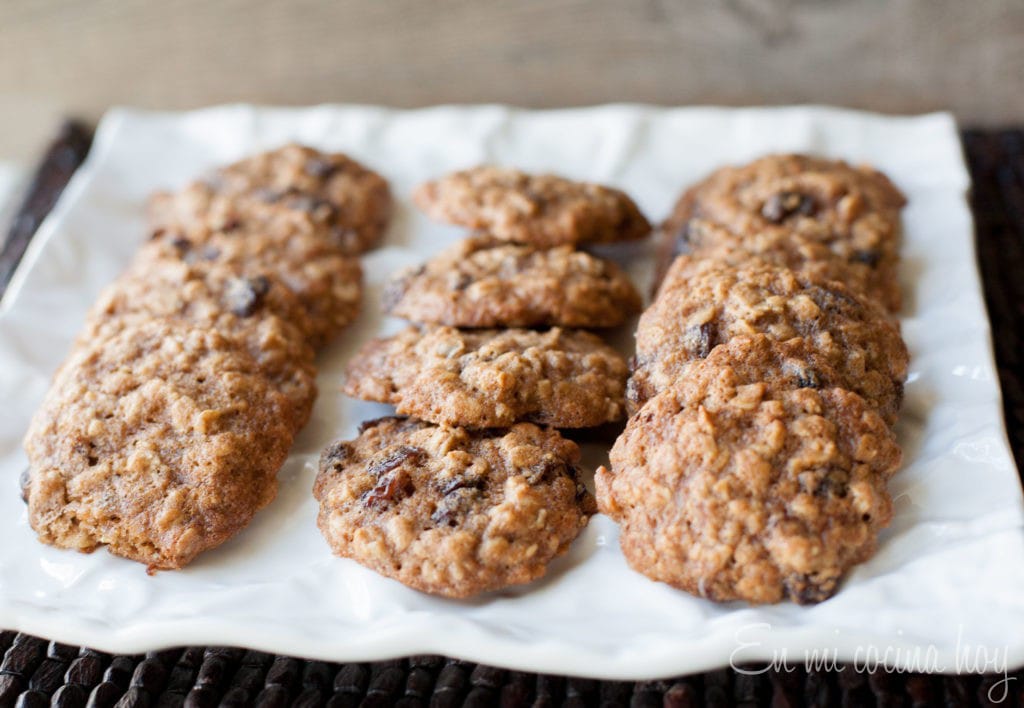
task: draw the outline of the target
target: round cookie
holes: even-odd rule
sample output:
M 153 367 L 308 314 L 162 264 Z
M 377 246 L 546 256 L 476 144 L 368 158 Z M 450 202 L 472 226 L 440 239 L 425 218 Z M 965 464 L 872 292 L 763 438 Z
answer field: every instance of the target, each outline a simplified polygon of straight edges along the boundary
M 306 340 L 307 324 L 304 311 L 291 291 L 270 275 L 242 276 L 237 269 L 204 261 L 189 264 L 179 260 L 163 259 L 130 268 L 120 278 L 103 290 L 87 316 L 85 325 L 77 340 L 79 346 L 112 336 L 126 328 L 155 319 L 172 318 L 200 327 L 214 330 L 245 350 L 257 361 L 260 370 L 276 388 L 287 396 L 293 407 L 293 418 L 300 429 L 308 420 L 316 395 L 314 352 Z
M 205 178 L 176 193 L 159 193 L 150 202 L 150 223 L 155 228 L 181 232 L 188 236 L 211 229 L 219 231 L 235 221 L 292 226 L 318 236 L 346 255 L 357 255 L 376 245 L 384 233 L 391 211 L 391 198 L 387 182 L 379 175 L 343 154 L 324 153 L 311 148 L 293 144 L 253 156 L 214 171 Z
M 802 155 L 769 155 L 743 166 L 721 168 L 683 194 L 670 217 L 663 223 L 660 259 L 665 269 L 675 254 L 684 252 L 703 253 L 703 249 L 743 249 L 779 263 L 787 259 L 781 252 L 792 235 L 795 244 L 819 244 L 848 265 L 855 278 L 866 283 L 862 291 L 879 298 L 892 312 L 900 308 L 900 294 L 896 277 L 900 232 L 900 210 L 907 200 L 885 175 L 868 167 L 854 167 L 844 162 Z M 724 228 L 695 238 L 693 220 L 707 221 Z M 848 285 L 860 290 L 858 281 L 849 281 Z
M 777 602 L 786 598 L 801 604 L 819 602 L 833 595 L 847 570 L 874 554 L 878 532 L 890 522 L 892 510 L 886 482 L 900 464 L 901 454 L 889 426 L 857 395 L 845 390 L 802 387 L 797 377 L 769 373 L 752 349 L 735 342 L 716 349 L 708 358 L 694 363 L 684 378 L 649 401 L 630 421 L 610 453 L 611 469 L 599 468 L 596 478 L 599 509 L 621 524 L 621 547 L 631 567 L 653 579 L 715 601 Z
M 321 505 L 317 523 L 333 552 L 421 591 L 458 599 L 535 580 L 543 575 L 549 562 L 564 553 L 586 524 L 596 505 L 579 478 L 577 446 L 552 430 L 522 423 L 507 430 L 473 432 L 458 428 L 440 427 L 412 419 L 385 418 L 364 423 L 356 440 L 331 444 L 323 453 L 313 493 Z
M 517 170 L 490 166 L 480 166 L 450 174 L 420 186 L 413 194 L 413 200 L 427 215 L 435 219 L 484 231 L 500 240 L 546 247 L 587 243 L 606 243 L 639 239 L 649 235 L 650 224 L 633 201 L 623 191 L 599 185 L 574 181 L 554 175 L 532 175 Z
M 144 563 L 152 569 L 181 568 L 202 551 L 219 545 L 246 525 L 276 495 L 276 474 L 291 445 L 295 426 L 288 401 L 263 376 L 256 361 L 218 333 L 169 319 L 127 326 L 111 338 L 78 347 L 60 369 L 24 440 L 31 470 L 28 488 L 28 521 L 44 543 L 88 552 L 103 544 L 114 554 Z
M 641 297 L 626 275 L 615 263 L 566 246 L 544 249 L 534 246 L 502 243 L 486 237 L 464 239 L 418 268 L 411 268 L 392 279 L 385 291 L 383 299 L 385 310 L 390 314 L 416 322 L 461 327 L 616 327 L 641 309 Z
M 191 265 L 205 263 L 232 268 L 245 277 L 258 277 L 271 273 L 295 294 L 304 312 L 299 324 L 304 327 L 310 344 L 316 348 L 330 341 L 358 315 L 362 297 L 362 272 L 358 259 L 340 255 L 321 240 L 303 231 L 273 233 L 250 230 L 240 223 L 228 230 L 208 233 L 200 240 L 189 239 L 178 233 L 167 231 L 156 231 L 135 256 L 139 268 L 157 267 L 153 263 L 161 261 L 180 262 Z
M 624 358 L 594 335 L 586 332 L 556 328 L 543 332 L 528 330 L 460 330 L 448 327 L 411 327 L 395 336 L 369 341 L 348 364 L 344 393 L 357 398 L 394 404 L 398 412 L 436 423 L 474 428 L 502 427 L 525 421 L 562 428 L 590 427 L 621 419 L 625 413 L 624 391 L 628 369 Z
M 673 265 L 654 303 L 641 316 L 636 335 L 636 353 L 627 395 L 633 410 L 677 380 L 690 362 L 708 356 L 715 347 L 737 336 L 761 333 L 781 342 L 800 336 L 836 373 L 835 384 L 859 394 L 889 422 L 895 422 L 901 402 L 909 355 L 898 328 L 878 305 L 856 295 L 839 283 L 811 278 L 788 269 L 753 260 L 744 266 L 680 256 Z

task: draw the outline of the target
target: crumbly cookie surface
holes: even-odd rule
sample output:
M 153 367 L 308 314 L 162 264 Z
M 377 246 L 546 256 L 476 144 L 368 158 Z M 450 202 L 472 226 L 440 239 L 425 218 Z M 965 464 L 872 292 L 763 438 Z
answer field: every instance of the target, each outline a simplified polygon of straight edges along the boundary
M 641 309 L 641 297 L 625 273 L 612 262 L 566 246 L 544 249 L 535 246 L 503 243 L 486 237 L 464 239 L 418 268 L 411 268 L 391 280 L 382 299 L 388 313 L 416 322 L 473 328 L 488 327 L 611 327 L 619 325 Z
M 621 419 L 625 413 L 624 390 L 628 372 L 625 360 L 613 349 L 590 333 L 556 328 L 543 332 L 528 330 L 460 330 L 448 327 L 411 327 L 393 337 L 372 340 L 349 362 L 344 391 L 352 397 L 394 404 L 398 412 L 440 424 L 477 428 L 500 427 L 526 421 L 563 428 L 589 427 Z
M 579 448 L 553 430 L 519 423 L 507 430 L 474 432 L 459 428 L 441 427 L 412 419 L 386 418 L 364 423 L 358 439 L 334 443 L 322 453 L 314 494 L 320 504 L 318 525 L 334 553 L 346 557 L 410 587 L 433 594 L 460 598 L 532 581 L 543 575 L 549 562 L 566 551 L 595 510 L 595 502 L 578 477 Z
M 888 421 L 894 422 L 902 401 L 903 383 L 907 375 L 908 354 L 897 327 L 877 304 L 858 296 L 839 283 L 811 278 L 781 267 L 755 261 L 742 266 L 681 256 L 672 266 L 655 301 L 641 316 L 636 335 L 636 355 L 627 393 L 632 407 L 636 408 L 681 377 L 689 363 L 706 357 L 718 346 L 737 336 L 764 334 L 780 342 L 799 337 L 816 352 L 821 361 L 833 369 L 837 378 L 833 384 L 859 394 Z
M 414 202 L 432 218 L 484 231 L 498 239 L 544 247 L 585 243 L 605 243 L 640 239 L 650 233 L 650 225 L 631 198 L 620 190 L 589 183 L 577 182 L 555 175 L 531 175 L 517 170 L 487 166 L 481 166 L 448 175 L 420 186 L 413 195 Z
M 153 228 L 171 230 L 192 238 L 210 230 L 219 231 L 239 222 L 247 225 L 308 231 L 329 243 L 345 255 L 357 255 L 376 245 L 384 233 L 391 211 L 391 199 L 388 184 L 381 176 L 345 155 L 325 153 L 308 147 L 292 144 L 248 158 L 213 171 L 203 179 L 176 193 L 159 193 L 150 202 L 150 222 Z
M 300 230 L 265 232 L 251 229 L 240 223 L 227 230 L 207 233 L 201 237 L 189 238 L 172 231 L 158 231 L 139 250 L 135 261 L 142 267 L 147 268 L 160 261 L 181 262 L 190 265 L 205 263 L 234 269 L 244 277 L 258 278 L 270 272 L 295 295 L 304 311 L 299 325 L 304 327 L 310 344 L 316 348 L 330 341 L 358 315 L 362 299 L 362 270 L 357 258 L 344 256 L 315 236 Z
M 843 389 L 802 387 L 797 376 L 765 376 L 761 360 L 748 358 L 755 349 L 734 342 L 719 348 L 689 368 L 686 377 L 652 399 L 631 420 L 610 453 L 611 469 L 599 468 L 596 478 L 599 509 L 620 523 L 622 549 L 631 567 L 650 577 L 711 600 L 771 603 L 787 598 L 801 604 L 823 601 L 833 594 L 848 569 L 873 555 L 879 530 L 888 524 L 892 513 L 886 482 L 898 466 L 902 455 L 888 426 L 859 396 Z
M 204 261 L 188 263 L 182 260 L 163 259 L 146 262 L 145 267 L 133 267 L 102 291 L 90 311 L 78 340 L 79 346 L 111 337 L 126 328 L 157 319 L 170 318 L 215 331 L 242 348 L 258 363 L 260 371 L 292 404 L 297 430 L 307 423 L 316 396 L 314 350 L 305 339 L 308 326 L 304 310 L 294 294 L 270 273 L 246 276 L 239 269 Z
M 797 258 L 784 253 L 790 242 L 807 256 L 815 252 L 812 243 L 827 249 L 833 261 L 845 263 L 850 286 L 878 298 L 891 311 L 899 310 L 901 298 L 896 276 L 900 232 L 900 208 L 906 203 L 903 195 L 884 174 L 867 167 L 855 167 L 843 162 L 802 155 L 769 155 L 743 166 L 721 168 L 683 194 L 669 219 L 662 225 L 661 261 L 664 269 L 676 254 L 684 252 L 702 253 L 708 248 L 720 256 L 723 250 L 743 250 L 780 263 Z M 697 219 L 723 227 L 721 231 L 707 230 L 700 239 L 692 225 Z
M 257 363 L 244 351 L 215 332 L 167 319 L 127 326 L 113 337 L 77 348 L 58 373 L 27 434 L 25 444 L 31 468 L 27 492 L 30 523 L 44 543 L 87 552 L 105 544 L 112 553 L 148 564 L 151 569 L 182 568 L 203 550 L 217 546 L 244 527 L 276 495 L 276 474 L 292 443 L 294 426 L 288 401 L 262 376 Z

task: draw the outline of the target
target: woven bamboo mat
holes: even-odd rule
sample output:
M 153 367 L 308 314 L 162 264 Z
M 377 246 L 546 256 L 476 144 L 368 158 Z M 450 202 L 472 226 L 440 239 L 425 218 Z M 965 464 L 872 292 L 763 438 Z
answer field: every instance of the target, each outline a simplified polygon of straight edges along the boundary
M 0 706 L 261 706 L 535 706 L 800 706 L 1024 706 L 1024 669 L 1010 675 L 1009 697 L 995 705 L 988 693 L 1004 676 L 937 676 L 878 672 L 866 674 L 851 670 L 770 672 L 754 676 L 724 670 L 655 682 L 609 682 L 519 673 L 430 655 L 368 664 L 335 664 L 222 647 L 188 647 L 133 656 L 114 656 L 9 631 L 0 631 Z M 1024 231 L 1024 130 L 965 131 L 963 140 L 973 179 L 972 206 L 976 217 L 978 250 L 987 303 L 993 326 L 1010 439 L 1019 467 L 1024 453 Z M 0 293 L 38 226 L 89 149 L 90 130 L 75 124 L 67 124 L 46 154 L 0 255 Z

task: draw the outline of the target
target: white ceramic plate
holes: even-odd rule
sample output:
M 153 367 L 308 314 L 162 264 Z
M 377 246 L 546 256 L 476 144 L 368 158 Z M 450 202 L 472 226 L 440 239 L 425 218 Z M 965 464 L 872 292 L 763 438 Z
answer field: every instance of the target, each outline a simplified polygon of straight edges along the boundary
M 626 106 L 533 113 L 497 107 L 446 107 L 405 113 L 357 106 L 285 110 L 233 106 L 176 115 L 117 110 L 104 119 L 91 155 L 37 236 L 0 310 L 0 625 L 119 653 L 183 644 L 231 644 L 330 660 L 361 660 L 433 652 L 526 670 L 615 678 L 640 678 L 702 670 L 734 662 L 781 658 L 798 661 L 812 648 L 841 659 L 950 671 L 981 655 L 1004 666 L 1024 663 L 1024 547 L 1020 485 L 1003 433 L 999 393 L 973 251 L 966 176 L 954 124 L 947 115 L 893 118 L 816 108 L 762 110 L 666 109 Z M 628 569 L 618 548 L 616 525 L 597 516 L 571 551 L 538 583 L 466 603 L 424 596 L 331 554 L 316 530 L 311 485 L 318 451 L 337 436 L 352 437 L 359 421 L 387 412 L 385 407 L 351 401 L 336 392 L 342 368 L 359 343 L 400 325 L 379 315 L 380 286 L 395 268 L 422 260 L 460 236 L 459 230 L 432 224 L 411 209 L 407 195 L 420 180 L 480 162 L 495 162 L 611 183 L 627 189 L 654 220 L 664 217 L 681 188 L 717 166 L 785 149 L 874 162 L 908 194 L 903 274 L 907 297 L 902 327 L 913 356 L 904 416 L 898 431 L 907 462 L 892 484 L 896 513 L 875 558 L 857 569 L 834 598 L 815 607 L 716 605 L 649 581 Z M 321 357 L 320 400 L 280 477 L 280 496 L 245 532 L 184 570 L 147 576 L 143 566 L 99 552 L 86 556 L 41 546 L 28 527 L 16 480 L 26 464 L 19 440 L 95 294 L 124 266 L 144 234 L 141 208 L 150 190 L 180 185 L 204 169 L 290 140 L 347 151 L 389 177 L 400 204 L 385 247 L 367 257 L 368 303 L 358 323 Z M 640 281 L 649 276 L 649 252 L 621 252 Z M 598 447 L 587 452 L 595 463 L 607 453 Z

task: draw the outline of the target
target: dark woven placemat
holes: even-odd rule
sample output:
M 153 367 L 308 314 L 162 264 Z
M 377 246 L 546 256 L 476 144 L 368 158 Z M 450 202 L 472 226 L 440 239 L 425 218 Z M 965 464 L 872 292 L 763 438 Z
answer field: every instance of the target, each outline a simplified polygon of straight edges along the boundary
M 994 705 L 1002 676 L 941 676 L 876 672 L 867 675 L 853 670 L 772 672 L 751 676 L 727 670 L 654 682 L 612 682 L 527 674 L 437 657 L 415 657 L 365 664 L 335 664 L 230 648 L 194 647 L 130 656 L 115 656 L 0 630 L 0 706 L 267 706 L 639 706 L 894 706 L 1024 706 L 1024 670 L 1011 674 L 1007 699 Z M 1020 468 L 1024 443 L 1024 379 L 1021 345 L 1024 328 L 1024 131 L 966 131 L 964 143 L 974 182 L 972 205 L 976 216 L 978 251 L 993 330 L 1011 443 Z M 69 124 L 49 149 L 0 256 L 0 293 L 37 227 L 88 150 L 90 132 L 78 124 Z
M 4 290 L 39 225 L 52 208 L 73 174 L 85 158 L 91 144 L 92 131 L 82 123 L 68 122 L 63 125 L 58 134 L 48 148 L 35 173 L 0 250 L 0 295 Z

